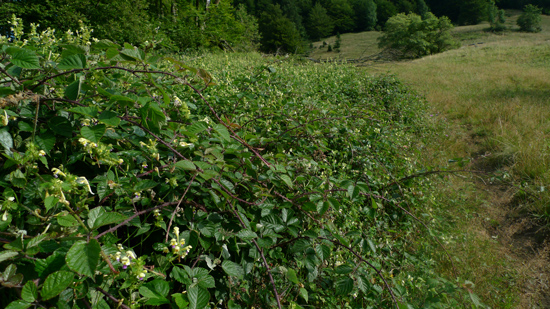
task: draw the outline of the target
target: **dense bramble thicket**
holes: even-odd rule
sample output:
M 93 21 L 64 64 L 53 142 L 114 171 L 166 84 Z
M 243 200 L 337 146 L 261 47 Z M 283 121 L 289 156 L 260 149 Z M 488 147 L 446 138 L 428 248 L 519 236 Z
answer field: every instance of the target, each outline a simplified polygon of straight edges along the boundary
M 434 261 L 421 247 L 434 246 L 413 214 L 429 219 L 427 181 L 410 176 L 419 170 L 411 156 L 413 136 L 422 137 L 422 101 L 392 77 L 364 77 L 348 66 L 308 65 L 292 60 L 267 64 L 260 56 L 219 56 L 212 61 L 200 57 L 192 67 L 176 58 L 150 55 L 131 45 L 120 46 L 106 40 L 93 42 L 84 26 L 78 34 L 59 40 L 50 33 L 34 34 L 29 41 L 19 41 L 20 29 L 12 42 L 3 41 L 0 47 L 0 144 L 2 148 L 0 183 L 2 189 L 0 231 L 4 251 L 0 252 L 0 283 L 3 290 L 2 307 L 13 309 L 40 306 L 64 308 L 132 308 L 167 305 L 177 308 L 349 307 L 354 308 L 431 305 L 455 307 L 467 294 L 433 272 Z M 217 73 L 215 79 L 205 70 L 193 68 L 199 65 Z

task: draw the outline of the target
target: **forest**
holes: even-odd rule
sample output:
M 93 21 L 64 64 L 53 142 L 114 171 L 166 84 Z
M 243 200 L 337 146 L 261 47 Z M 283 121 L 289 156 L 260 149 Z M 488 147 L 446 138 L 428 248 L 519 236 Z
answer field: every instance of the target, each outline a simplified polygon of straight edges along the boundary
M 170 51 L 195 51 L 199 49 L 219 49 L 233 51 L 259 50 L 266 52 L 304 53 L 308 50 L 309 43 L 331 35 L 382 29 L 389 18 L 401 12 L 406 13 L 413 12 L 420 15 L 429 10 L 437 16 L 448 16 L 453 23 L 460 25 L 476 24 L 486 19 L 486 6 L 493 0 L 302 0 L 134 0 L 93 1 L 87 0 L 13 0 L 0 2 L 0 34 L 7 36 L 10 32 L 9 20 L 13 14 L 21 18 L 28 28 L 32 22 L 40 25 L 40 31 L 50 28 L 62 32 L 79 28 L 79 20 L 94 29 L 94 36 L 118 42 L 126 42 L 139 46 Z M 527 4 L 533 4 L 543 8 L 546 13 L 550 12 L 550 0 L 500 0 L 495 2 L 500 9 L 521 9 Z

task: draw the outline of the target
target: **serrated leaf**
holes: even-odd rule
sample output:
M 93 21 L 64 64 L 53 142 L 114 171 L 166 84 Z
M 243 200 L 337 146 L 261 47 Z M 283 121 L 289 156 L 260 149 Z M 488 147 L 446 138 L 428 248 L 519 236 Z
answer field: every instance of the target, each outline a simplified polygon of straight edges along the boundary
M 241 280 L 244 276 L 244 271 L 242 267 L 240 265 L 233 262 L 229 260 L 224 260 L 221 265 L 223 270 L 230 276 L 236 277 Z
M 228 141 L 232 140 L 231 139 L 229 132 L 226 127 L 221 124 L 215 124 L 213 127 L 213 128 L 224 140 Z
M 104 111 L 99 115 L 98 120 L 103 123 L 109 126 L 118 126 L 121 120 L 115 112 L 109 111 Z
M 204 170 L 203 172 L 199 174 L 200 177 L 206 180 L 208 180 L 212 178 L 217 176 L 219 174 L 216 171 L 212 170 Z
M 33 304 L 29 303 L 28 303 L 23 300 L 16 300 L 7 305 L 9 306 L 5 307 L 5 309 L 26 309 L 28 308 Z
M 81 106 L 77 106 L 70 109 L 67 111 L 79 114 L 84 115 L 95 118 L 96 116 L 97 118 L 98 110 L 96 107 Z
M 347 193 L 348 197 L 352 200 L 356 199 L 356 198 L 359 194 L 360 190 L 357 186 L 353 185 L 349 185 L 347 189 Z
M 166 124 L 166 117 L 161 109 L 157 104 L 153 102 L 149 102 L 140 109 L 140 113 L 142 118 L 142 122 L 145 124 L 148 129 L 155 133 L 160 132 L 161 127 Z
M 320 244 L 316 246 L 315 249 L 317 255 L 321 260 L 321 261 L 325 260 L 329 258 L 331 249 L 327 246 L 322 244 Z
M 258 237 L 258 235 L 254 232 L 250 230 L 246 229 L 242 229 L 244 230 L 241 230 L 235 235 L 241 239 L 246 240 L 248 240 L 253 239 Z
M 82 69 L 86 67 L 86 56 L 82 54 L 72 54 L 62 58 L 60 62 L 58 63 L 57 67 L 60 69 L 65 70 L 78 69 Z
M 68 213 L 64 214 L 66 215 L 58 216 L 57 219 L 58 224 L 64 227 L 71 227 L 79 225 L 79 223 L 75 217 L 74 219 L 74 216 Z
M 10 259 L 18 255 L 18 252 L 14 251 L 4 251 L 0 252 L 0 262 L 2 262 Z
M 367 239 L 367 242 L 371 250 L 375 255 L 376 253 L 376 247 L 374 243 L 373 243 L 371 239 Z
M 130 61 L 137 60 L 142 60 L 145 58 L 145 54 L 143 51 L 136 48 L 127 48 L 120 51 L 120 54 L 124 56 L 128 57 L 130 58 L 125 60 L 132 60 Z
M 11 156 L 12 153 L 11 148 L 13 148 L 13 141 L 12 137 L 8 131 L 3 129 L 4 130 L 0 130 L 0 144 L 3 146 L 4 150 L 7 154 Z
M 58 295 L 67 288 L 73 283 L 74 275 L 72 272 L 64 271 L 58 271 L 49 275 L 46 279 L 42 287 L 41 292 L 41 297 L 45 300 L 50 299 Z
M 74 271 L 82 275 L 88 276 L 93 279 L 94 278 L 94 274 L 99 262 L 101 249 L 99 244 L 97 240 L 91 239 L 89 243 L 82 241 L 77 242 L 71 247 L 66 256 L 66 262 L 69 268 Z
M 330 205 L 327 201 L 323 202 L 322 200 L 318 202 L 317 207 L 317 211 L 321 216 L 329 209 Z
M 297 277 L 295 269 L 289 268 L 286 274 L 288 279 L 295 284 L 298 284 L 299 282 Z
M 77 100 L 78 97 L 80 93 L 83 79 L 82 78 L 78 78 L 78 79 L 74 81 L 65 88 L 64 94 L 67 99 L 72 100 Z
M 12 56 L 11 61 L 13 64 L 24 69 L 41 69 L 40 64 L 38 56 L 32 51 L 25 49 L 11 49 L 6 52 Z
M 72 135 L 73 129 L 72 125 L 68 119 L 64 117 L 59 116 L 55 116 L 48 120 L 48 125 L 51 130 L 55 133 L 59 135 L 67 137 L 71 137 Z
M 59 199 L 58 197 L 50 195 L 51 196 L 46 197 L 44 201 L 45 208 L 46 210 L 47 211 L 54 207 L 58 203 Z
M 126 219 L 126 216 L 120 213 L 116 212 L 108 212 L 102 207 L 97 207 L 89 211 L 87 223 L 90 229 L 96 229 L 102 226 L 110 224 L 118 223 Z
M 207 129 L 208 129 L 208 125 L 205 122 L 201 121 L 197 121 L 190 126 L 186 128 L 188 132 L 195 134 L 197 134 Z
M 21 292 L 21 297 L 24 301 L 29 302 L 33 302 L 37 299 L 38 295 L 38 290 L 36 284 L 31 280 L 29 280 L 24 286 Z
M 196 170 L 196 166 L 193 163 L 193 162 L 186 160 L 181 160 L 177 162 L 176 161 L 175 167 L 176 165 L 176 168 L 184 170 L 194 171 Z
M 344 264 L 336 267 L 335 272 L 336 270 L 336 273 L 344 275 L 347 274 L 351 273 L 353 271 L 353 267 L 349 266 L 351 265 Z
M 152 180 L 142 180 L 135 185 L 134 190 L 134 191 L 138 192 L 150 189 L 156 186 L 158 183 Z
M 103 124 L 99 124 L 92 127 L 85 126 L 81 128 L 80 132 L 83 137 L 90 141 L 94 143 L 98 143 L 105 133 L 107 127 Z
M 209 292 L 205 289 L 195 285 L 188 288 L 187 291 L 189 302 L 189 308 L 192 309 L 204 309 L 208 304 L 210 297 L 210 296 Z
M 161 295 L 156 291 L 152 290 L 153 289 L 149 286 L 141 286 L 139 289 L 139 293 L 143 296 L 149 299 L 147 301 L 145 304 L 148 305 L 158 306 L 163 304 L 167 304 L 169 303 L 168 299 L 167 299 Z
M 176 294 L 172 294 L 173 299 L 176 304 L 178 307 L 180 309 L 188 308 L 189 302 L 186 301 L 181 293 L 174 293 Z
M 346 295 L 350 293 L 353 289 L 353 287 L 354 283 L 352 279 L 348 277 L 344 277 L 337 281 L 335 285 L 336 285 L 336 293 L 339 295 Z
M 55 134 L 54 136 L 53 132 L 48 130 L 45 133 L 38 135 L 35 136 L 35 142 L 38 147 L 42 150 L 43 150 L 47 153 L 48 153 L 54 148 L 56 141 Z
M 291 188 L 293 188 L 293 184 L 292 181 L 288 175 L 282 175 L 278 176 L 285 182 L 285 184 Z
M 299 290 L 300 295 L 306 302 L 307 304 L 308 300 L 308 291 L 304 288 L 300 288 L 300 292 Z

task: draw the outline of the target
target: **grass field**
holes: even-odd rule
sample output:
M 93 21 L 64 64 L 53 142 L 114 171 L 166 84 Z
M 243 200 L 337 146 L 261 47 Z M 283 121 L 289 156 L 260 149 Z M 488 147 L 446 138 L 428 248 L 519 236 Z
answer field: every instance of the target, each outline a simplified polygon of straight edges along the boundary
M 463 43 L 461 48 L 416 60 L 385 63 L 363 63 L 365 74 L 395 74 L 426 98 L 432 110 L 431 114 L 438 136 L 423 145 L 420 154 L 426 165 L 461 169 L 446 162 L 453 158 L 463 158 L 471 163 L 465 167 L 481 173 L 445 178 L 437 189 L 435 206 L 441 209 L 440 225 L 450 238 L 449 249 L 456 260 L 461 276 L 475 283 L 475 290 L 484 303 L 494 308 L 546 308 L 550 306 L 547 287 L 549 270 L 546 224 L 550 219 L 550 198 L 547 187 L 550 183 L 550 16 L 543 16 L 543 32 L 535 34 L 518 32 L 515 22 L 519 12 L 510 11 L 507 25 L 512 30 L 499 34 L 487 32 L 488 24 L 454 28 L 453 35 Z M 311 57 L 321 59 L 357 59 L 380 52 L 376 44 L 378 32 L 367 32 L 358 34 L 342 35 L 342 47 L 339 53 L 317 48 L 311 53 Z M 334 38 L 328 38 L 326 42 L 333 45 Z

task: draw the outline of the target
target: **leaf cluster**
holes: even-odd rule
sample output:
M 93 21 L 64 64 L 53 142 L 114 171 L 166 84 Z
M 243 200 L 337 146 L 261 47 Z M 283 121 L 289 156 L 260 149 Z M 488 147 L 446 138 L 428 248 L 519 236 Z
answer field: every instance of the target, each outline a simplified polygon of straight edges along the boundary
M 192 65 L 175 56 L 153 55 L 129 44 L 119 45 L 105 39 L 85 45 L 60 43 L 49 46 L 13 43 L 0 45 L 0 84 L 1 206 L 0 230 L 4 250 L 0 254 L 1 285 L 11 291 L 2 301 L 5 308 L 28 308 L 32 306 L 56 306 L 60 308 L 89 308 L 171 306 L 175 308 L 326 307 L 384 307 L 444 302 L 452 308 L 463 295 L 454 284 L 431 274 L 432 261 L 416 253 L 410 235 L 420 232 L 412 213 L 426 198 L 416 180 L 407 177 L 418 169 L 410 152 L 414 148 L 412 137 L 424 134 L 421 122 L 422 101 L 393 77 L 358 77 L 354 69 L 334 65 L 312 66 L 293 60 L 268 64 L 258 56 L 254 59 L 233 60 L 224 56 L 209 63 L 200 58 Z M 215 79 L 208 71 L 218 72 Z

